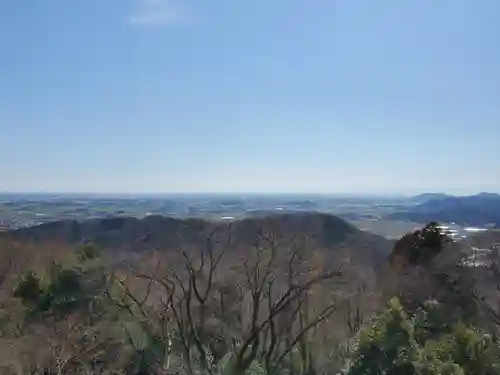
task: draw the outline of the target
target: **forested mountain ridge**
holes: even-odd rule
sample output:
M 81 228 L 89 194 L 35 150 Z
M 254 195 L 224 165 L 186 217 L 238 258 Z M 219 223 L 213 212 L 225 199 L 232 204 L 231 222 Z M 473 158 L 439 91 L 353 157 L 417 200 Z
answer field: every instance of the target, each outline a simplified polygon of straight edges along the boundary
M 408 220 L 422 223 L 426 223 L 432 221 L 447 223 L 453 222 L 460 225 L 473 226 L 483 226 L 492 225 L 496 227 L 500 227 L 500 195 L 492 193 L 481 193 L 476 195 L 460 197 L 456 196 L 443 196 L 436 198 L 425 200 L 420 204 L 409 208 L 405 211 L 398 212 L 388 215 L 386 219 L 399 220 Z
M 202 245 L 208 235 L 213 232 L 220 236 L 231 236 L 231 247 L 238 248 L 251 247 L 260 233 L 268 231 L 279 233 L 281 237 L 302 237 L 314 242 L 314 246 L 334 250 L 338 248 L 350 248 L 354 253 L 359 251 L 369 258 L 370 263 L 380 264 L 391 250 L 393 242 L 381 237 L 358 229 L 340 218 L 328 214 L 312 213 L 294 213 L 239 220 L 232 222 L 214 222 L 197 219 L 178 219 L 155 215 L 140 219 L 131 217 L 87 220 L 82 222 L 72 221 L 60 221 L 16 230 L 4 234 L 21 241 L 52 242 L 56 241 L 70 245 L 76 245 L 85 242 L 91 242 L 108 251 L 129 252 L 141 252 L 153 249 L 159 249 L 178 246 L 191 246 Z

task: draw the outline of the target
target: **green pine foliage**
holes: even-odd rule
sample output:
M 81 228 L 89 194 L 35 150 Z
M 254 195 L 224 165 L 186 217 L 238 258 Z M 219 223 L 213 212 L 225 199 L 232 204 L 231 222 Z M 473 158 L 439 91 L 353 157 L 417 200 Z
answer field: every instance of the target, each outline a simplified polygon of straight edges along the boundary
M 100 254 L 100 250 L 97 246 L 92 243 L 86 243 L 77 247 L 76 250 L 77 255 L 80 262 L 82 262 L 99 258 Z
M 414 232 L 412 244 L 408 250 L 408 259 L 411 264 L 426 264 L 438 254 L 442 251 L 444 244 L 453 240 L 443 233 L 437 222 L 430 222 L 421 229 Z
M 418 355 L 417 344 L 414 337 L 414 327 L 397 299 L 392 299 L 389 304 L 388 308 L 376 318 L 371 327 L 361 332 L 357 350 L 348 370 L 348 375 L 376 375 L 380 374 L 397 375 L 405 375 L 414 373 L 414 363 L 417 359 Z
M 102 284 L 100 279 L 96 277 L 94 270 L 85 266 L 85 262 L 97 259 L 99 253 L 97 248 L 90 243 L 77 248 L 78 259 L 80 263 L 72 267 L 64 266 L 54 261 L 43 280 L 32 271 L 25 273 L 18 282 L 13 292 L 13 296 L 19 299 L 28 309 L 26 315 L 28 319 L 35 319 L 49 315 L 57 319 L 62 319 L 69 314 L 80 309 L 84 310 L 91 305 L 95 306 L 99 299 L 102 299 Z
M 414 316 L 408 316 L 397 299 L 392 299 L 387 309 L 377 316 L 372 325 L 363 331 L 360 335 L 357 349 L 346 371 L 347 375 L 404 375 L 493 375 L 500 374 L 500 349 L 498 343 L 491 337 L 461 323 L 452 325 L 446 324 L 444 315 L 439 315 L 439 306 L 434 302 L 430 302 Z
M 39 278 L 35 273 L 30 271 L 24 274 L 14 290 L 13 296 L 20 299 L 24 305 L 32 306 L 37 304 L 40 299 L 42 294 L 41 283 Z

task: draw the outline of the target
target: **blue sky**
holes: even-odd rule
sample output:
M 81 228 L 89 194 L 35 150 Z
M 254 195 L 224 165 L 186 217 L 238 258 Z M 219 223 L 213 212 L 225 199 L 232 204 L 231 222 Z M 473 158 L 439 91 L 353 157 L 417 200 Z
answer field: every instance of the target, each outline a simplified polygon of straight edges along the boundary
M 435 190 L 465 194 L 484 190 L 500 192 L 500 1 L 496 0 L 251 0 L 1 0 L 0 11 L 0 191 L 103 192 L 243 192 L 408 193 Z

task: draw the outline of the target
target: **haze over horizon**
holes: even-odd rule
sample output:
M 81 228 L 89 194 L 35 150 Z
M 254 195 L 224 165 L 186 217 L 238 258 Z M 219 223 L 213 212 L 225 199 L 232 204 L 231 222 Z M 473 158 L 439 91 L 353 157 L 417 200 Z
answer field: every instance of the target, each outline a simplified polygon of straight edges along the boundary
M 499 26 L 500 4 L 497 0 L 388 1 L 357 0 L 269 1 L 119 0 L 5 0 L 0 3 L 0 140 L 0 191 L 21 192 L 171 193 L 176 192 L 402 194 L 437 192 L 465 195 L 487 191 L 500 193 L 500 30 Z
M 113 191 L 108 192 L 74 191 L 0 191 L 0 197 L 18 196 L 22 197 L 33 196 L 45 197 L 52 196 L 56 196 L 76 198 L 78 197 L 117 198 L 149 198 L 166 197 L 170 198 L 181 197 L 213 197 L 217 198 L 232 197 L 238 198 L 247 197 L 278 197 L 309 198 L 334 197 L 385 198 L 407 198 L 416 197 L 422 194 L 445 194 L 458 197 L 485 194 L 495 194 L 500 195 L 499 191 L 465 191 L 451 190 L 444 192 L 429 191 L 419 190 L 402 192 L 390 191 L 352 192 L 304 192 L 256 191 L 252 192 L 244 191 L 230 191 L 226 192 L 222 191 L 166 192 L 149 192 L 131 191 L 127 192 Z

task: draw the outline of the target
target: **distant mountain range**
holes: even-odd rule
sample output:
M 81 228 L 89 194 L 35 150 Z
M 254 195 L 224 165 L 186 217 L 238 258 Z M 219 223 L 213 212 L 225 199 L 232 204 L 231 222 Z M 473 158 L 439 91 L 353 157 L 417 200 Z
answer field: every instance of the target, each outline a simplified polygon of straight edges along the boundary
M 408 208 L 404 211 L 394 213 L 387 216 L 388 219 L 399 220 L 408 220 L 423 223 L 433 221 L 450 223 L 453 222 L 460 225 L 473 226 L 489 226 L 500 227 L 500 195 L 493 193 L 482 193 L 471 196 L 451 196 L 444 194 L 437 194 L 431 193 L 417 196 L 412 199 L 418 205 Z
M 410 201 L 416 204 L 421 204 L 431 200 L 442 199 L 448 198 L 453 196 L 447 194 L 441 193 L 425 193 L 418 195 L 411 198 Z

